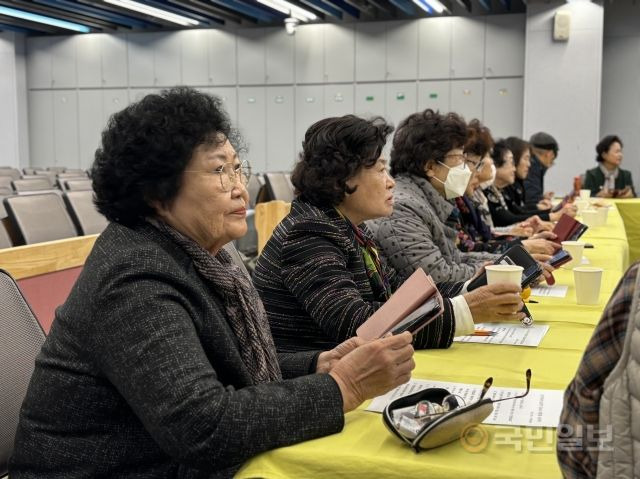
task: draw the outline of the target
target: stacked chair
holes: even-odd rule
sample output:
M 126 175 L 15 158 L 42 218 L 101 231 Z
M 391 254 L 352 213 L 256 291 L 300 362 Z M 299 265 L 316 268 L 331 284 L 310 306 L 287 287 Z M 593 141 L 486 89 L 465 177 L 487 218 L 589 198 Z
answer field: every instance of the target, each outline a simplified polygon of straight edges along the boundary
M 46 169 L 26 168 L 22 171 L 9 167 L 0 167 L 0 249 L 25 244 L 30 244 L 77 236 L 100 233 L 107 225 L 106 219 L 97 212 L 93 203 L 92 183 L 85 171 L 78 169 L 66 169 L 62 167 L 50 167 Z

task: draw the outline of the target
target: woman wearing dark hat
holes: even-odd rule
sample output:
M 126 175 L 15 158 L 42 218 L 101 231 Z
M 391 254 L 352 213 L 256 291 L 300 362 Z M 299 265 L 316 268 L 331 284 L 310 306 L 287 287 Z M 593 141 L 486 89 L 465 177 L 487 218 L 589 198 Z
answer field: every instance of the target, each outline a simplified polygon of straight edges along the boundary
M 544 187 L 544 177 L 547 171 L 553 164 L 557 156 L 559 148 L 557 142 L 554 137 L 547 133 L 543 132 L 539 132 L 532 135 L 529 142 L 531 146 L 531 164 L 526 178 L 524 182 L 526 194 L 526 202 L 536 204 L 545 199 L 550 200 L 553 196 L 553 192 L 545 192 Z
M 623 157 L 623 144 L 619 137 L 615 135 L 608 135 L 601 140 L 596 147 L 597 156 L 596 161 L 600 164 L 595 168 L 586 171 L 583 188 L 591 190 L 591 196 L 603 197 L 608 198 L 614 197 L 621 198 L 634 198 L 635 194 L 631 172 L 620 168 Z

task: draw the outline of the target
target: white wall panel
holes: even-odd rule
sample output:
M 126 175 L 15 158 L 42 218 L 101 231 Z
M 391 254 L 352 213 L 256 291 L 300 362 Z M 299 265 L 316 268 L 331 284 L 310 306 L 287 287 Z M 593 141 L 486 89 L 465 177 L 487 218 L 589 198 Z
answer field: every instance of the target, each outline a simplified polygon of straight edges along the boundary
M 265 61 L 266 75 L 265 79 L 267 84 L 292 84 L 294 80 L 294 51 L 295 41 L 294 36 L 287 35 L 285 30 L 279 26 L 275 28 L 266 28 L 264 40 L 265 44 Z
M 296 29 L 295 40 L 295 76 L 296 82 L 300 84 L 309 83 L 320 83 L 324 81 L 324 25 L 320 24 L 301 25 Z
M 355 74 L 355 29 L 353 25 L 329 24 L 324 24 L 324 80 L 329 83 L 342 82 L 353 82 Z
M 249 160 L 254 172 L 265 172 L 267 167 L 266 156 L 266 96 L 265 87 L 240 87 L 238 90 L 238 126 L 241 134 L 242 134 L 248 150 L 244 156 Z
M 418 52 L 419 58 L 419 78 L 424 79 L 444 79 L 450 77 L 451 67 L 451 37 L 452 17 L 440 17 L 438 18 L 430 18 L 418 20 L 419 36 Z
M 354 101 L 355 89 L 354 84 L 342 84 L 338 85 L 324 85 L 324 117 L 330 117 L 341 116 L 354 113 L 355 109 Z

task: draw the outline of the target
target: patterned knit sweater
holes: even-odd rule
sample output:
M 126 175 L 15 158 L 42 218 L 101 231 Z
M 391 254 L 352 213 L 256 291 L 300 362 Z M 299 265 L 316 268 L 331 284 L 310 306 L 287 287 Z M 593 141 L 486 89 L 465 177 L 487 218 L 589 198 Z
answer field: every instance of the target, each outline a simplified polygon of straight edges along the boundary
M 288 352 L 332 348 L 355 334 L 357 328 L 383 304 L 384 298 L 376 296 L 371 288 L 359 247 L 350 227 L 334 208 L 318 208 L 300 198 L 292 202 L 291 212 L 276 228 L 256 264 L 254 283 L 261 297 L 268 315 L 273 336 L 279 352 Z M 454 335 L 455 323 L 450 302 L 445 300 L 445 314 L 422 330 L 416 337 L 415 346 L 419 348 L 445 348 L 450 346 Z M 459 293 L 462 287 L 462 283 L 443 283 L 438 286 L 444 297 L 451 297 Z M 380 258 L 393 290 L 402 283 L 403 279 Z M 361 224 L 365 235 L 371 238 L 371 233 Z

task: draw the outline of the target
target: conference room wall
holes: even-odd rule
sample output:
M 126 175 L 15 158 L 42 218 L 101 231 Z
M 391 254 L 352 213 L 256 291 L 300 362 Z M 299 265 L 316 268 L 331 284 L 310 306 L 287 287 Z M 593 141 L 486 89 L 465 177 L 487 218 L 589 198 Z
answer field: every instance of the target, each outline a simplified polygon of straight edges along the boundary
M 624 152 L 625 156 L 623 167 L 631 171 L 634 180 L 636 192 L 640 194 L 640 136 L 638 132 L 640 125 L 640 90 L 637 86 L 640 82 L 640 3 L 632 0 L 618 0 L 606 5 L 604 19 L 602 98 L 600 137 L 610 134 L 618 134 L 624 142 Z M 584 161 L 585 169 L 595 167 L 595 149 L 590 149 Z
M 572 178 L 584 173 L 585 157 L 589 156 L 599 138 L 602 66 L 603 6 L 586 1 L 567 3 L 563 0 L 552 0 L 548 2 L 528 3 L 527 21 L 525 67 L 524 110 L 523 119 L 524 133 L 527 137 L 538 131 L 546 131 L 552 133 L 559 143 L 559 157 L 545 178 L 545 189 L 561 196 L 572 190 Z M 571 29 L 568 41 L 553 41 L 553 18 L 559 10 L 571 13 Z
M 123 34 L 115 35 L 95 34 L 60 37 L 36 37 L 28 39 L 27 70 L 29 93 L 31 164 L 88 167 L 108 115 L 145 94 L 176 84 L 186 84 L 212 92 L 224 91 L 227 107 L 247 142 L 248 157 L 257 171 L 290 169 L 309 124 L 327 115 L 353 113 L 383 115 L 395 124 L 412 111 L 428 106 L 455 110 L 467 117 L 487 118 L 496 136 L 521 134 L 524 39 L 524 14 L 473 18 L 445 17 L 416 20 L 337 25 L 301 25 L 294 36 L 287 36 L 282 28 L 223 30 L 188 30 L 175 32 Z
M 25 44 L 23 35 L 17 32 L 0 32 L 0 164 L 15 167 L 28 166 L 29 158 L 29 147 L 27 113 L 27 100 L 25 50 Z

